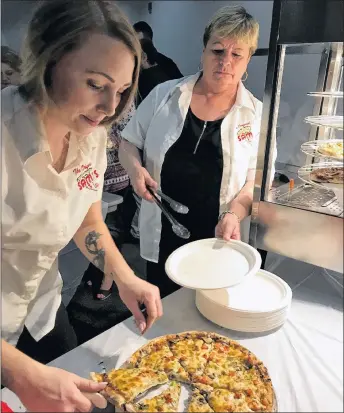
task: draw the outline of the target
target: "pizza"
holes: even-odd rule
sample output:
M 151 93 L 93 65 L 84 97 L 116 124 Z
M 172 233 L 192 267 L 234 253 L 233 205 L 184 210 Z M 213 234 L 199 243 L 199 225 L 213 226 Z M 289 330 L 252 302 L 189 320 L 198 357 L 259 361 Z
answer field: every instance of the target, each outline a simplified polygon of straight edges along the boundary
M 167 336 L 168 343 L 171 350 L 175 357 L 179 360 L 181 364 L 186 370 L 190 376 L 191 381 L 205 369 L 212 346 L 212 339 L 209 334 L 194 332 L 171 336 Z
M 327 167 L 315 169 L 310 173 L 310 179 L 315 182 L 320 183 L 344 184 L 344 168 L 339 166 L 337 167 L 338 166 L 334 167 Z
M 188 413 L 210 413 L 215 411 L 210 407 L 210 406 L 207 401 L 205 396 L 203 395 L 199 389 L 195 388 L 194 388 L 191 394 L 187 410 Z
M 181 393 L 181 383 L 185 384 L 190 388 L 191 394 L 185 406 L 188 412 L 249 412 L 253 411 L 268 412 L 276 411 L 276 402 L 272 384 L 267 370 L 263 363 L 252 353 L 238 343 L 224 336 L 209 332 L 190 331 L 178 334 L 164 336 L 153 340 L 136 351 L 122 368 L 103 374 L 92 373 L 92 378 L 97 381 L 107 381 L 108 385 L 104 392 L 108 400 L 120 408 L 136 412 L 154 412 L 158 411 L 177 412 Z M 160 388 L 155 387 L 169 381 L 170 385 L 152 398 L 146 397 L 143 401 L 135 400 L 154 387 L 159 392 Z
M 168 378 L 164 372 L 145 369 L 133 368 L 135 369 L 122 369 L 112 370 L 106 373 L 91 373 L 91 378 L 97 382 L 104 382 L 108 383 L 106 387 L 102 392 L 102 395 L 109 401 L 118 406 L 122 406 L 127 403 L 132 402 L 135 398 L 144 393 L 148 390 L 156 386 L 168 382 Z
M 339 159 L 343 159 L 344 155 L 344 153 L 343 142 L 339 141 L 335 141 L 337 142 L 329 142 L 319 146 L 318 151 L 320 153 L 327 156 L 332 157 Z
M 181 391 L 181 385 L 173 380 L 167 389 L 158 395 L 150 399 L 144 400 L 132 405 L 126 403 L 126 410 L 132 412 L 177 412 L 178 410 Z
M 132 368 L 134 367 L 149 368 L 154 370 L 165 371 L 170 380 L 176 380 L 187 383 L 189 382 L 189 375 L 181 364 L 176 356 L 172 352 L 165 338 L 159 338 L 152 341 L 141 349 L 134 353 L 128 362 L 128 366 Z

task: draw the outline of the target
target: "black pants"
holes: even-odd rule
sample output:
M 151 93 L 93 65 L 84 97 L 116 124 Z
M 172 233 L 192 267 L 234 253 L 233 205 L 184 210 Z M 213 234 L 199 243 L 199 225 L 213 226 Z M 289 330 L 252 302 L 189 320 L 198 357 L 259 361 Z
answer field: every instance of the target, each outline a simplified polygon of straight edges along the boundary
M 52 331 L 40 340 L 37 342 L 25 327 L 19 338 L 16 348 L 21 351 L 33 359 L 42 363 L 46 364 L 75 348 L 78 344 L 76 335 L 73 328 L 70 324 L 65 306 L 61 302 L 61 305 L 57 311 L 55 325 Z

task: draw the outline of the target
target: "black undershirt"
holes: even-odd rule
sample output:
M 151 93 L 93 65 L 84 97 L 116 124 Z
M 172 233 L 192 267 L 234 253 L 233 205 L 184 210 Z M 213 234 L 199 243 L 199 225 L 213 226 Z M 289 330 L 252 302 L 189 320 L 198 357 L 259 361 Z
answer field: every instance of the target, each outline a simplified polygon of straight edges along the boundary
M 215 230 L 218 220 L 220 191 L 223 169 L 223 158 L 221 138 L 221 124 L 223 119 L 207 122 L 204 130 L 205 121 L 198 119 L 189 108 L 182 132 L 179 138 L 169 149 L 166 153 L 161 173 L 161 189 L 165 194 L 189 207 L 189 213 L 184 215 L 171 211 L 175 218 L 191 232 L 191 236 L 189 240 L 180 239 L 172 232 L 171 225 L 163 215 L 162 218 L 162 230 L 160 246 L 160 251 L 164 257 L 185 243 L 201 239 L 214 237 Z

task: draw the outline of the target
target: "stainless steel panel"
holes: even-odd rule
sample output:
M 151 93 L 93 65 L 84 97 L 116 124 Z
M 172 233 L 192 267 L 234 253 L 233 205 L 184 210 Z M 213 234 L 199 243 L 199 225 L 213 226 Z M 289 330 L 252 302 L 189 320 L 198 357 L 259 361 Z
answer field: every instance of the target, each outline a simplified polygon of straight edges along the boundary
M 318 213 L 312 213 L 304 210 L 266 202 L 261 202 L 259 206 L 258 222 L 256 226 L 256 247 L 325 268 L 338 272 L 343 273 L 343 219 L 340 217 L 336 217 Z
M 298 43 L 316 43 L 325 41 L 330 42 L 339 42 L 343 40 L 344 36 L 343 20 L 344 10 L 344 2 L 341 0 L 282 0 L 282 7 L 279 42 L 283 44 Z
M 311 186 L 303 183 L 300 179 L 296 179 L 296 187 L 290 191 L 288 183 L 270 191 L 267 201 L 290 207 L 299 208 L 312 212 L 316 212 L 329 215 L 339 216 L 343 213 L 343 209 L 340 205 L 333 191 Z
M 304 185 L 295 179 L 296 188 L 289 194 L 289 185 L 281 186 L 271 192 L 269 188 L 269 176 L 271 172 L 271 155 L 275 141 L 276 125 L 283 70 L 284 56 L 290 54 L 313 53 L 317 50 L 323 51 L 317 82 L 314 86 L 317 90 L 336 90 L 340 87 L 341 77 L 343 73 L 343 43 L 328 43 L 343 41 L 343 34 L 339 38 L 335 37 L 343 31 L 342 12 L 334 17 L 335 2 L 319 0 L 312 1 L 294 0 L 296 1 L 275 0 L 274 3 L 262 116 L 260 139 L 259 145 L 249 241 L 252 246 L 343 273 L 343 210 L 331 191 L 324 191 Z M 337 100 L 316 98 L 314 110 L 314 115 L 336 112 Z M 312 140 L 319 139 L 319 128 L 314 128 L 311 132 Z M 256 55 L 264 55 L 265 51 L 261 50 Z M 314 42 L 322 44 L 309 44 Z M 344 8 L 342 3 L 339 8 Z M 305 140 L 309 137 L 306 133 Z

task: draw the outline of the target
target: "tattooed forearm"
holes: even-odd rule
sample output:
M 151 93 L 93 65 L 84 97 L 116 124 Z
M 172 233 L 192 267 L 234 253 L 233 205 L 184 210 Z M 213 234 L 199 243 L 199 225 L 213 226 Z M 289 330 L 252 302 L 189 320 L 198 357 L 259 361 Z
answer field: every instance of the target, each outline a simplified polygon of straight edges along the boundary
M 100 270 L 104 272 L 105 268 L 105 251 L 103 248 L 99 248 L 97 244 L 97 240 L 103 235 L 95 231 L 91 231 L 86 235 L 85 240 L 85 245 L 87 250 L 89 254 L 94 255 L 94 260 L 93 258 L 92 263 L 100 269 Z

